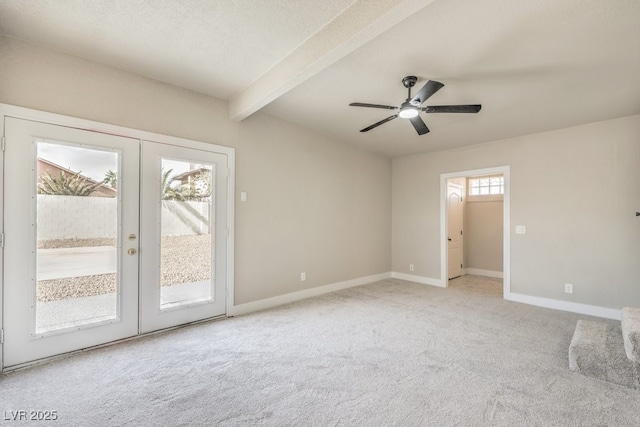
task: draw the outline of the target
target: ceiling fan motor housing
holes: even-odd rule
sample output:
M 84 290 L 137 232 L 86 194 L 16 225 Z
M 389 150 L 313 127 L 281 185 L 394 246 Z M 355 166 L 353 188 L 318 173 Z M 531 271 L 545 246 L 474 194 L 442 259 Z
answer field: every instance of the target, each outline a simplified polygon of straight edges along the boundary
M 405 107 L 410 106 L 417 108 L 420 104 L 418 101 L 414 100 L 411 103 L 411 90 L 415 85 L 417 81 L 417 76 L 407 76 L 402 79 L 403 86 L 408 89 L 408 94 L 407 101 L 401 105 L 400 109 L 405 109 Z M 409 116 L 401 114 L 400 116 L 404 118 L 408 118 L 416 116 L 411 112 Z
M 404 86 L 404 87 L 409 89 L 415 86 L 415 85 L 417 81 L 417 77 L 415 76 L 407 76 L 402 79 L 402 82 Z

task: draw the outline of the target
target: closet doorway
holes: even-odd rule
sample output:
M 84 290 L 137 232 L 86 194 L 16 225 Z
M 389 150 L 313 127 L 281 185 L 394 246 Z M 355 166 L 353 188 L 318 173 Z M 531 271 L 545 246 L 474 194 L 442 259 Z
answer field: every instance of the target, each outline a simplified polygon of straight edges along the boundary
M 510 296 L 510 205 L 509 166 L 455 172 L 441 175 L 441 282 L 448 285 L 448 280 L 465 274 L 473 274 L 491 277 L 501 277 L 503 281 L 503 298 Z M 490 220 L 496 226 L 501 224 L 501 231 L 496 235 L 496 229 L 486 231 L 482 221 L 487 220 L 481 215 L 494 215 Z M 473 259 L 490 268 L 476 268 L 468 262 Z M 498 191 L 501 203 L 487 204 L 488 199 L 496 198 Z M 500 251 L 503 258 L 495 265 L 485 259 L 499 258 Z M 499 182 L 500 189 L 491 188 Z M 454 242 L 457 235 L 461 236 L 459 242 Z M 459 212 L 463 212 L 463 220 L 459 219 Z M 469 255 L 470 250 L 474 251 L 475 258 Z

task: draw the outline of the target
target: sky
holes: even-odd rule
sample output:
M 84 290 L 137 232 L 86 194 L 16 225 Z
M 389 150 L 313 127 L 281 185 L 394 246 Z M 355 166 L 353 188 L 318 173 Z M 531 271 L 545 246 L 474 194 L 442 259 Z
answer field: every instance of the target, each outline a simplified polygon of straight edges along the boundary
M 43 142 L 38 142 L 37 146 L 38 152 L 38 157 L 44 159 L 88 177 L 96 181 L 102 181 L 109 170 L 117 172 L 118 166 L 118 153 L 110 151 Z M 164 170 L 173 169 L 172 175 L 176 175 L 189 170 L 190 162 L 163 159 Z
M 58 165 L 79 173 L 96 181 L 102 181 L 109 170 L 117 171 L 118 167 L 118 156 L 116 152 L 104 151 L 42 142 L 38 142 L 38 157 L 45 159 Z

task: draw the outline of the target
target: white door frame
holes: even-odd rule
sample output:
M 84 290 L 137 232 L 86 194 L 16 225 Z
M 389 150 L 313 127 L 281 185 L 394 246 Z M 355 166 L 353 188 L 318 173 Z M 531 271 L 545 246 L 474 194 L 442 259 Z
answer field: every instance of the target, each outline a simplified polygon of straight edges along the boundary
M 22 119 L 42 122 L 54 125 L 65 126 L 81 129 L 137 139 L 202 149 L 203 142 L 196 141 L 120 126 L 22 107 L 0 103 L 0 137 L 4 136 L 4 118 L 8 116 Z M 227 182 L 227 212 L 229 235 L 227 243 L 226 312 L 227 316 L 231 315 L 234 304 L 234 277 L 235 195 L 235 148 L 214 144 L 205 144 L 212 151 L 227 155 L 229 175 Z M 0 232 L 4 234 L 4 195 L 1 190 L 4 186 L 4 154 L 0 163 Z M 4 328 L 3 321 L 4 315 L 3 311 L 4 303 L 3 299 L 4 289 L 3 278 L 0 274 L 0 330 Z M 0 246 L 0 268 L 4 258 L 4 248 Z M 0 351 L 0 371 L 4 365 L 2 357 L 3 351 Z M 4 140 L 1 144 L 4 148 Z
M 503 213 L 503 299 L 509 299 L 510 295 L 510 166 L 494 167 L 440 174 L 440 202 L 441 260 L 441 282 L 445 287 L 448 286 L 447 270 L 448 264 L 447 237 L 448 224 L 447 211 L 447 179 L 492 174 L 502 174 L 504 178 Z

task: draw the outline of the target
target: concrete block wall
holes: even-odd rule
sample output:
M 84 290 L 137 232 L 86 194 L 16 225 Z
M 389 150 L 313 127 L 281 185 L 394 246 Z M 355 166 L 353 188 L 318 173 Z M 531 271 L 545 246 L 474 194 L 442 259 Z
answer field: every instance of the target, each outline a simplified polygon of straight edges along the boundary
M 37 226 L 38 240 L 67 239 L 111 238 L 116 237 L 117 225 L 117 198 L 43 195 L 37 195 Z M 211 205 L 206 202 L 194 202 L 162 201 L 162 235 L 167 236 L 209 234 Z
M 37 195 L 37 226 L 38 240 L 62 239 L 109 238 L 115 237 L 117 228 L 117 198 L 67 196 L 45 195 Z
M 210 217 L 211 205 L 207 202 L 199 202 L 193 201 L 181 202 L 173 200 L 164 200 L 162 203 L 162 236 L 193 235 L 209 234 L 210 226 Z

